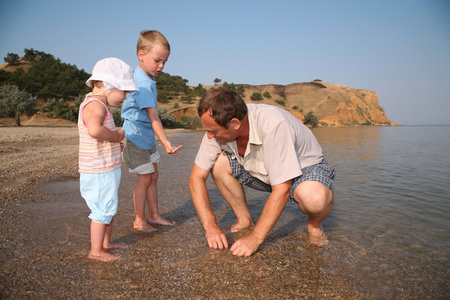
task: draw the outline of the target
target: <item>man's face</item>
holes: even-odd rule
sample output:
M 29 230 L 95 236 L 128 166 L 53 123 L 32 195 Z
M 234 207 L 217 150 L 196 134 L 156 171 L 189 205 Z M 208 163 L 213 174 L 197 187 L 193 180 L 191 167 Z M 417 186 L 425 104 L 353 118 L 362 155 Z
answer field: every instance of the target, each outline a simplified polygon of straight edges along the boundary
M 233 141 L 238 137 L 238 133 L 234 126 L 229 126 L 228 129 L 221 126 L 217 124 L 215 120 L 211 117 L 209 112 L 205 112 L 200 118 L 203 126 L 207 131 L 207 135 L 209 139 L 213 138 L 217 139 L 220 143 L 227 143 Z

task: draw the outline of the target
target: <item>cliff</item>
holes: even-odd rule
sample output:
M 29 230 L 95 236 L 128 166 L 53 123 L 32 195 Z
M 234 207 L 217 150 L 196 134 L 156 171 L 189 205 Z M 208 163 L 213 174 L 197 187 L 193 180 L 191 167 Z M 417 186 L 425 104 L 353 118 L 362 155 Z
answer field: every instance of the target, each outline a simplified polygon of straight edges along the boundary
M 250 85 L 244 84 L 244 99 L 246 103 L 262 103 L 276 105 L 287 110 L 297 117 L 299 120 L 303 120 L 306 114 L 312 111 L 319 121 L 319 126 L 327 126 L 382 125 L 395 126 L 402 125 L 393 122 L 388 119 L 383 108 L 379 104 L 378 97 L 376 92 L 362 89 L 357 89 L 342 85 L 331 84 L 323 82 L 313 81 L 315 82 L 297 83 L 286 85 L 276 85 L 272 84 L 264 85 Z M 192 116 L 196 115 L 195 107 L 191 107 L 178 109 L 170 112 L 178 119 L 180 115 L 187 115 Z M 262 97 L 262 100 L 252 100 L 251 95 L 258 92 L 262 95 L 269 93 L 271 98 Z M 215 86 L 203 86 L 208 90 Z

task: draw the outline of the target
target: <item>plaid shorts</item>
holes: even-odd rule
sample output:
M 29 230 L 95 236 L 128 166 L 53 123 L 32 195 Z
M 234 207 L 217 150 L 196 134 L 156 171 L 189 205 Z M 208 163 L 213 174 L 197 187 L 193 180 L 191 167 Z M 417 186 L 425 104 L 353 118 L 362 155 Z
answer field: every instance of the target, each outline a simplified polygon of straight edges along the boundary
M 302 169 L 303 174 L 293 179 L 293 181 L 290 192 L 290 200 L 294 202 L 294 193 L 299 184 L 306 181 L 316 181 L 321 183 L 328 187 L 334 193 L 334 188 L 335 168 L 329 164 L 324 158 L 320 163 L 303 168 Z M 233 159 L 231 153 L 225 152 L 228 158 L 232 172 L 232 174 L 241 184 L 260 191 L 273 192 L 270 184 L 265 183 L 259 179 L 253 176 L 240 165 L 236 158 Z

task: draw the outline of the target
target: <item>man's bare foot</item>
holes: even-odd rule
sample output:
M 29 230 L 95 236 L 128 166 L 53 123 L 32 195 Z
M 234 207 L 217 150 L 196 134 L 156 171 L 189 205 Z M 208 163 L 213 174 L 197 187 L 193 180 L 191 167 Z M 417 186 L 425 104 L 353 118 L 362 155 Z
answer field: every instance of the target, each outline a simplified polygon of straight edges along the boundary
M 175 226 L 177 225 L 176 221 L 172 220 L 168 220 L 163 218 L 164 217 L 159 216 L 154 218 L 149 218 L 147 219 L 148 223 L 153 224 L 168 226 Z
M 248 229 L 254 226 L 253 222 L 251 220 L 249 223 L 243 224 L 237 223 L 231 226 L 231 228 L 229 230 L 230 233 L 236 233 L 243 230 Z
M 156 228 L 152 226 L 147 223 L 146 222 L 139 225 L 135 220 L 133 227 L 134 229 L 147 233 L 149 233 L 157 230 Z
M 105 246 L 102 247 L 106 250 L 113 249 L 123 249 L 128 248 L 129 245 L 124 243 L 110 243 Z
M 102 262 L 112 262 L 117 260 L 118 258 L 117 256 L 104 251 L 100 251 L 102 252 L 94 253 L 90 252 L 88 256 L 89 259 L 93 259 L 98 260 Z
M 308 223 L 308 232 L 309 242 L 312 244 L 320 247 L 328 245 L 329 242 L 323 231 L 322 226 L 318 227 L 316 227 L 310 226 Z

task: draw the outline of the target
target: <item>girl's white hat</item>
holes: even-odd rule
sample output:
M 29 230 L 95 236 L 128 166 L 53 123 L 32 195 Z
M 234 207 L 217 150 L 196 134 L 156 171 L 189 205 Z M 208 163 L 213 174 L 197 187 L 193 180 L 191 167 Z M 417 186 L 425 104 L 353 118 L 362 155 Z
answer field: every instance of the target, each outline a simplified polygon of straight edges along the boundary
M 96 63 L 92 71 L 92 75 L 86 82 L 87 85 L 92 88 L 92 81 L 98 81 L 107 82 L 115 88 L 123 91 L 134 92 L 138 90 L 138 88 L 134 81 L 133 71 L 131 67 L 121 60 L 117 58 L 111 57 L 100 60 Z

